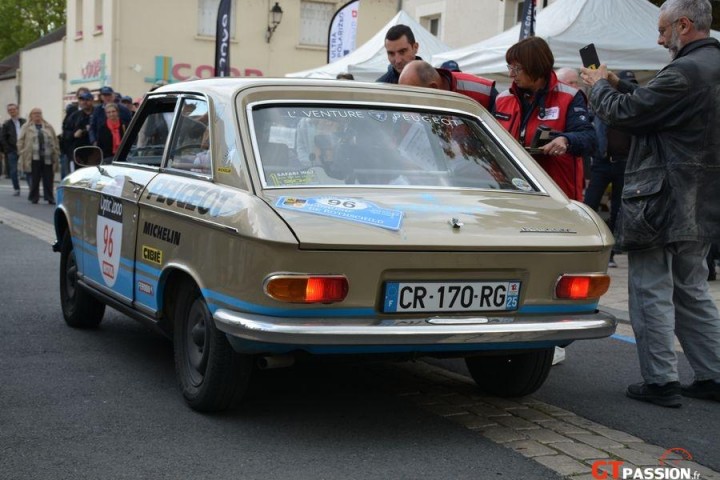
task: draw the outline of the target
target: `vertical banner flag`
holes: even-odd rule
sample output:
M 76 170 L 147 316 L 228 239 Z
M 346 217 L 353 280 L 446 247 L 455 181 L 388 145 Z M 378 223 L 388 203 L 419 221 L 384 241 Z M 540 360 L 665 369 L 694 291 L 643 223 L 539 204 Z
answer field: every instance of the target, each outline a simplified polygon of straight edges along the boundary
M 330 23 L 328 34 L 328 45 L 327 62 L 331 63 L 341 58 L 350 53 L 355 49 L 357 28 L 357 19 L 360 0 L 351 0 L 339 9 L 334 15 Z
M 220 77 L 226 77 L 230 76 L 230 67 L 229 50 L 230 46 L 231 12 L 231 6 L 232 0 L 220 0 L 218 11 L 216 26 L 215 71 L 215 76 Z
M 535 36 L 535 22 L 536 4 L 536 0 L 525 0 L 521 20 L 521 24 L 519 40 L 523 40 L 525 38 Z

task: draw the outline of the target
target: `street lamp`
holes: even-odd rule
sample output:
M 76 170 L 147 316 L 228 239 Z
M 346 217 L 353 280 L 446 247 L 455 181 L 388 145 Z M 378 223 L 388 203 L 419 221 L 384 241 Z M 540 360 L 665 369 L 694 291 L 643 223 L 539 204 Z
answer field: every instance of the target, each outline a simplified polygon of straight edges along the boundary
M 267 43 L 269 43 L 278 25 L 281 23 L 283 12 L 282 8 L 279 5 L 277 1 L 274 6 L 270 9 L 269 21 L 266 34 L 266 39 Z

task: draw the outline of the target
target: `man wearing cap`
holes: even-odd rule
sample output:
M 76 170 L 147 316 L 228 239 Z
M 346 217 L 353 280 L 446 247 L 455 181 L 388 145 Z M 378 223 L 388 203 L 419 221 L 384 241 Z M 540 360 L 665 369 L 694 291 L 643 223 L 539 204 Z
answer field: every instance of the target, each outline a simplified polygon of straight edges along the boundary
M 60 173 L 62 179 L 74 170 L 74 164 L 73 160 L 74 150 L 73 126 L 70 118 L 81 108 L 81 97 L 86 97 L 89 95 L 91 100 L 94 98 L 87 87 L 79 87 L 76 91 L 76 102 L 72 102 L 67 105 L 65 109 L 65 116 L 62 125 L 62 130 L 60 142 L 60 147 L 61 151 L 60 158 L 61 169 Z
M 104 108 L 106 104 L 115 102 L 115 93 L 111 86 L 105 86 L 100 89 L 100 94 L 101 104 L 95 107 L 90 121 L 89 140 L 91 144 L 95 145 L 97 142 L 98 133 L 100 128 L 106 121 L 105 109 Z M 130 111 L 124 105 L 118 105 L 118 108 L 121 121 L 127 125 L 130 121 L 132 116 Z
M 87 146 L 91 144 L 89 138 L 89 128 L 91 117 L 93 113 L 94 103 L 94 98 L 92 94 L 88 92 L 82 94 L 78 97 L 79 103 L 79 108 L 68 120 L 68 127 L 69 133 L 65 143 L 69 146 L 69 151 L 73 153 L 76 148 L 83 146 Z M 72 153 L 69 158 L 74 159 Z
M 489 110 L 493 110 L 495 99 L 498 93 L 495 87 L 495 82 L 484 78 L 469 74 L 434 68 L 428 63 L 422 60 L 416 60 L 407 64 L 399 78 L 399 84 L 446 90 L 466 95 L 479 103 Z
M 447 70 L 453 72 L 461 72 L 461 71 L 457 62 L 453 60 L 448 60 L 443 63 L 440 67 L 442 69 Z
M 720 314 L 708 290 L 706 257 L 711 243 L 720 240 L 720 206 L 716 194 L 720 179 L 720 43 L 710 36 L 712 10 L 710 0 L 667 0 L 660 8 L 658 22 L 658 43 L 669 50 L 672 60 L 644 88 L 619 78 L 602 65 L 596 70 L 582 69 L 582 79 L 591 86 L 590 100 L 596 114 L 611 126 L 632 133 L 632 140 L 628 156 L 617 240 L 628 253 L 629 314 L 635 336 L 643 382 L 628 386 L 626 394 L 630 398 L 667 407 L 680 407 L 683 396 L 720 401 Z M 679 384 L 675 334 L 694 372 L 694 382 L 686 387 Z
M 624 187 L 624 174 L 631 142 L 631 135 L 626 131 L 609 126 L 598 117 L 594 117 L 593 123 L 598 141 L 596 151 L 592 157 L 590 172 L 590 180 L 585 192 L 583 202 L 594 210 L 598 210 L 601 200 L 608 185 L 612 185 L 612 192 L 608 225 L 611 230 L 616 232 L 617 219 L 622 197 L 622 191 Z M 634 72 L 627 70 L 617 73 L 619 79 L 638 85 Z M 614 256 L 620 249 L 613 248 L 609 261 L 608 266 L 612 268 L 617 267 Z
M 421 57 L 417 56 L 419 45 L 415 40 L 412 30 L 407 26 L 402 24 L 398 24 L 390 28 L 386 34 L 384 43 L 389 63 L 387 72 L 376 80 L 376 82 L 383 83 L 398 84 L 400 74 L 407 64 L 414 60 L 421 60 Z

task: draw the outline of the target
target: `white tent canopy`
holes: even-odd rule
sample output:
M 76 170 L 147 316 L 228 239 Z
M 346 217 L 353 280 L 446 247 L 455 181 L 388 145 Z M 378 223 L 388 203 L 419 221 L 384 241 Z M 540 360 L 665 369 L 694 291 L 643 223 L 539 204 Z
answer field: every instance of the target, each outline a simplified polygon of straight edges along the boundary
M 658 36 L 657 23 L 659 9 L 647 0 L 558 0 L 539 12 L 536 18 L 536 35 L 547 41 L 555 57 L 555 67 L 567 67 L 576 68 L 582 65 L 578 49 L 590 43 L 595 43 L 600 61 L 614 71 L 627 70 L 658 70 L 668 64 L 671 59 L 667 50 L 656 43 Z M 520 24 L 508 30 L 476 44 L 434 55 L 431 62 L 436 66 L 447 60 L 456 60 L 463 71 L 478 74 L 507 74 L 505 55 L 509 47 L 519 41 Z M 720 40 L 720 32 L 713 31 L 712 35 Z
M 410 27 L 419 45 L 418 55 L 429 61 L 435 55 L 450 50 L 448 46 L 441 42 L 433 35 L 402 10 L 368 41 L 351 53 L 333 63 L 309 70 L 287 74 L 286 77 L 309 78 L 334 79 L 338 73 L 348 72 L 353 74 L 356 80 L 369 81 L 374 81 L 386 72 L 389 64 L 384 45 L 385 36 L 388 29 L 396 24 L 403 24 Z

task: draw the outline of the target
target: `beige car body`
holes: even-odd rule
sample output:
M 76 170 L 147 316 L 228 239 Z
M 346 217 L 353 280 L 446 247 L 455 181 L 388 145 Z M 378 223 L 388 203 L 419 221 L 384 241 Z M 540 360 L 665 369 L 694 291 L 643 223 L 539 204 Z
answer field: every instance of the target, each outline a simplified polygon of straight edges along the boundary
M 568 200 L 519 144 L 497 124 L 490 114 L 472 100 L 453 93 L 375 84 L 277 79 L 214 79 L 165 86 L 147 95 L 113 163 L 78 170 L 62 182 L 55 222 L 59 242 L 68 230 L 77 256 L 79 284 L 105 303 L 165 332 L 171 330 L 177 283 L 181 278 L 197 284 L 219 329 L 238 353 L 271 355 L 303 351 L 314 353 L 415 353 L 467 355 L 488 349 L 518 350 L 565 345 L 574 340 L 610 336 L 617 325 L 613 316 L 598 310 L 598 300 L 558 300 L 553 291 L 560 275 L 578 273 L 605 274 L 613 237 L 603 221 L 585 205 Z M 465 189 L 368 188 L 363 186 L 264 188 L 258 158 L 260 152 L 250 116 L 251 109 L 269 102 L 434 109 L 476 117 L 536 187 L 534 192 L 517 192 Z M 126 154 L 146 110 L 156 101 L 191 98 L 207 104 L 211 167 L 192 171 L 127 162 Z M 382 313 L 384 284 L 391 281 L 492 281 L 514 278 L 522 283 L 518 310 L 508 312 L 456 313 Z M 281 196 L 309 198 L 325 195 L 353 198 L 403 212 L 402 226 L 396 232 L 341 219 L 273 208 Z M 350 289 L 344 301 L 330 304 L 289 304 L 272 299 L 263 290 L 269 276 L 286 273 L 345 275 Z M 113 222 L 111 214 L 121 209 L 121 222 Z M 106 256 L 111 241 L 114 258 Z

